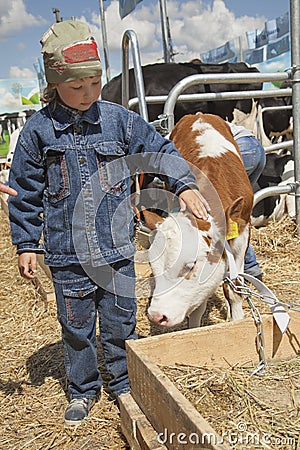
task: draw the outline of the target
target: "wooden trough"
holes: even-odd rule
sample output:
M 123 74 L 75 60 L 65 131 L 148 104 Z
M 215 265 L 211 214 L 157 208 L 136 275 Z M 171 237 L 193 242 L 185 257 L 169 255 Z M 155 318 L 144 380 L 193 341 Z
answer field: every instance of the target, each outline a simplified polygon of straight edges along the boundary
M 122 430 L 133 450 L 196 449 L 200 448 L 225 450 L 230 448 L 223 442 L 221 437 L 182 394 L 162 371 L 158 366 L 173 366 L 177 364 L 215 368 L 237 366 L 256 366 L 260 360 L 256 346 L 257 329 L 254 320 L 250 318 L 235 322 L 221 324 L 195 329 L 174 332 L 127 342 L 128 371 L 131 384 L 131 393 L 120 397 L 120 406 Z M 268 362 L 274 362 L 291 358 L 300 355 L 300 313 L 290 312 L 291 320 L 286 333 L 282 335 L 271 314 L 262 316 L 265 341 L 265 357 Z

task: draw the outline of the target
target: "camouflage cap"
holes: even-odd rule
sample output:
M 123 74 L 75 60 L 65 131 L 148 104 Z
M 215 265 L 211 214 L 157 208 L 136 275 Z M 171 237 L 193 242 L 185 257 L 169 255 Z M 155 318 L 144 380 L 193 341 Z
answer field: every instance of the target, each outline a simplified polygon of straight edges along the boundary
M 52 25 L 44 34 L 41 39 L 42 49 L 46 79 L 48 83 L 58 83 L 71 81 L 76 79 L 94 76 L 101 76 L 102 72 L 102 68 L 97 44 L 91 33 L 87 23 L 71 20 L 59 22 Z

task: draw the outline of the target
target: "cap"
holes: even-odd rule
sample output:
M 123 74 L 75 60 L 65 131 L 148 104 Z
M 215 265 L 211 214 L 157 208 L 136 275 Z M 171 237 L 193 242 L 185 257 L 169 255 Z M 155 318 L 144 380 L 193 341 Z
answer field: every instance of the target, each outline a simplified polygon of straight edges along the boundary
M 101 76 L 102 72 L 102 68 L 97 44 L 94 38 L 91 34 L 89 27 L 86 23 L 72 20 L 59 22 L 52 25 L 44 34 L 41 39 L 42 49 L 46 79 L 48 83 L 58 83 L 71 81 L 76 79 L 94 76 Z

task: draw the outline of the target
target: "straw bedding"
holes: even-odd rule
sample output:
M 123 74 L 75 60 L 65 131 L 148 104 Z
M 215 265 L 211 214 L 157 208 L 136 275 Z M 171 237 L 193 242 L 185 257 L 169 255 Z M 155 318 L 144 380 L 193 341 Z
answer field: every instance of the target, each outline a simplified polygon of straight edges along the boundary
M 265 443 L 267 448 L 287 450 L 293 450 L 298 448 L 300 432 L 300 358 L 293 360 L 270 365 L 265 370 L 265 376 L 251 375 L 248 369 L 235 367 L 226 369 L 180 366 L 163 368 L 167 375 L 178 388 L 212 426 L 217 433 L 224 438 L 225 443 L 234 449 L 240 449 L 263 448 Z
M 118 408 L 105 391 L 92 410 L 88 419 L 77 429 L 65 428 L 63 424 L 63 414 L 68 401 L 66 395 L 66 384 L 63 363 L 63 353 L 59 325 L 56 318 L 55 305 L 53 301 L 46 305 L 32 284 L 19 276 L 15 251 L 11 244 L 7 217 L 0 209 L 0 253 L 1 257 L 0 302 L 0 406 L 0 450 L 44 450 L 51 449 L 70 450 L 129 449 L 121 432 Z M 278 224 L 273 224 L 264 229 L 253 231 L 252 240 L 263 270 L 266 284 L 276 293 L 280 300 L 300 302 L 298 294 L 300 285 L 300 245 L 294 222 L 288 218 Z M 142 337 L 167 331 L 150 325 L 145 315 L 148 299 L 140 298 L 138 302 L 137 331 Z M 218 292 L 211 300 L 204 322 L 207 325 L 224 320 L 225 312 L 222 294 Z M 298 372 L 292 377 L 299 383 L 299 365 Z M 265 305 L 257 305 L 262 313 Z M 287 378 L 283 378 L 283 384 L 288 383 Z M 99 345 L 99 357 L 101 362 L 101 350 Z M 46 279 L 43 284 L 49 283 Z

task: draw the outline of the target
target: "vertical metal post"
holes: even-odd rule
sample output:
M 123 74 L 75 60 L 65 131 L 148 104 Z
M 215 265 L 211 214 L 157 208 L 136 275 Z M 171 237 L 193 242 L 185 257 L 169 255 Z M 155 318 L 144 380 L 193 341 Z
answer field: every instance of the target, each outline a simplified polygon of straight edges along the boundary
M 298 185 L 296 188 L 296 222 L 298 226 L 298 235 L 300 238 L 300 5 L 299 0 L 290 0 L 290 23 L 292 67 L 292 92 L 293 114 L 293 134 L 295 158 L 295 180 Z
M 161 20 L 162 36 L 163 44 L 164 62 L 169 64 L 170 60 L 170 54 L 168 44 L 168 24 L 166 10 L 166 0 L 160 0 L 160 6 Z
M 239 57 L 238 61 L 243 61 L 243 49 L 242 38 L 240 35 L 238 39 L 239 45 Z
M 129 44 L 131 41 L 132 58 L 133 62 L 136 87 L 137 94 L 139 101 L 139 106 L 140 114 L 148 123 L 148 111 L 146 102 L 145 97 L 145 92 L 143 76 L 138 42 L 136 34 L 133 30 L 125 30 L 122 41 L 122 105 L 128 108 L 129 96 Z
M 106 73 L 106 77 L 107 83 L 110 79 L 110 75 L 109 56 L 108 45 L 106 28 L 105 15 L 103 3 L 103 0 L 99 0 L 100 14 L 101 25 L 102 37 L 103 48 L 104 56 L 104 60 Z

